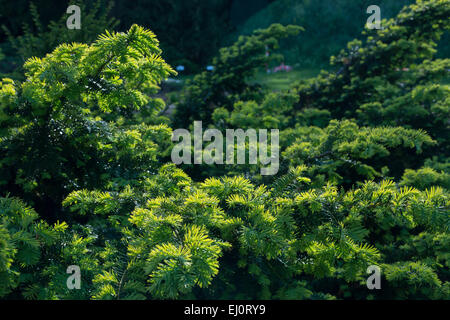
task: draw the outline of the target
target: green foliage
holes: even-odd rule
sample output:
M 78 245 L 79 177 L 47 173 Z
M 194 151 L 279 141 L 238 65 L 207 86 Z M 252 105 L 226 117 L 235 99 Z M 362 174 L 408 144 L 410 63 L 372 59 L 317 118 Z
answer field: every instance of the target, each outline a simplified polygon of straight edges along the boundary
M 410 0 L 380 0 L 375 3 L 368 0 L 326 0 L 316 1 L 294 0 L 280 0 L 271 2 L 267 7 L 259 11 L 238 27 L 231 37 L 236 37 L 242 34 L 250 34 L 254 29 L 265 28 L 274 23 L 286 24 L 301 24 L 305 29 L 305 35 L 300 39 L 285 41 L 282 51 L 288 63 L 295 66 L 308 67 L 312 65 L 327 66 L 330 56 L 335 55 L 349 41 L 358 35 L 359 30 L 363 28 L 369 16 L 365 11 L 369 6 L 375 4 L 381 8 L 381 17 L 385 19 L 395 16 L 401 8 L 414 2 Z
M 33 26 L 24 23 L 23 28 L 23 35 L 15 37 L 4 25 L 3 28 L 13 49 L 16 51 L 16 56 L 20 57 L 20 61 L 15 61 L 19 67 L 25 61 L 32 57 L 42 57 L 56 48 L 59 44 L 76 42 L 83 43 L 90 43 L 94 41 L 98 35 L 109 29 L 114 29 L 118 24 L 118 20 L 108 17 L 112 7 L 112 2 L 106 5 L 102 0 L 98 0 L 93 3 L 88 5 L 86 1 L 73 1 L 69 4 L 79 6 L 82 14 L 82 29 L 68 29 L 66 26 L 66 21 L 69 15 L 65 13 L 56 21 L 51 21 L 46 27 L 42 24 L 38 8 L 33 2 L 29 3 L 29 8 L 32 18 Z M 16 78 L 23 78 L 17 71 L 12 75 Z
M 151 95 L 157 90 L 158 83 L 173 72 L 160 56 L 157 39 L 153 33 L 138 26 L 132 26 L 128 33 L 106 33 L 90 46 L 82 44 L 61 45 L 43 58 L 31 58 L 25 64 L 27 81 L 18 84 L 9 79 L 2 79 L 0 91 L 1 130 L 0 145 L 3 157 L 0 161 L 0 185 L 7 191 L 13 187 L 19 197 L 51 207 L 56 206 L 70 191 L 80 187 L 106 186 L 110 184 L 127 185 L 138 176 L 148 174 L 158 166 L 158 157 L 164 157 L 172 131 L 164 125 L 150 126 L 143 124 L 127 126 L 105 122 L 102 118 L 106 114 L 123 110 L 131 111 L 150 108 Z M 128 122 L 133 123 L 132 116 L 128 116 Z
M 450 3 L 445 1 L 419 1 L 415 4 L 404 8 L 396 18 L 383 22 L 384 29 L 363 31 L 367 36 L 365 41 L 354 40 L 336 57 L 331 57 L 332 64 L 338 68 L 338 72 L 324 72 L 319 76 L 298 86 L 300 98 L 297 110 L 304 108 L 328 109 L 334 117 L 357 117 L 361 123 L 375 125 L 399 125 L 427 130 L 433 137 L 441 137 L 445 147 L 448 140 L 448 127 L 444 119 L 448 118 L 448 87 L 437 83 L 447 75 L 449 63 L 448 59 L 431 60 L 436 52 L 435 47 L 443 32 L 449 28 Z
M 445 242 L 431 251 L 418 249 L 420 239 L 428 240 L 432 232 L 443 235 L 432 241 L 448 241 L 449 211 L 449 195 L 438 189 L 422 192 L 412 188 L 398 188 L 391 180 L 378 184 L 369 181 L 353 191 L 343 192 L 330 185 L 320 188 L 310 188 L 302 174 L 307 168 L 297 168 L 284 183 L 278 182 L 273 189 L 254 185 L 242 177 L 212 178 L 196 185 L 179 170 L 170 165 L 162 167 L 155 179 L 175 177 L 174 185 L 155 198 L 140 195 L 153 193 L 156 184 L 143 187 L 148 192 L 130 191 L 136 207 L 125 213 L 121 193 L 115 195 L 92 192 L 81 198 L 82 193 L 76 192 L 70 195 L 65 202 L 75 212 L 86 215 L 86 210 L 106 214 L 111 226 L 121 234 L 107 240 L 105 249 L 92 246 L 89 252 L 99 252 L 98 258 L 104 269 L 94 277 L 94 298 L 172 298 L 195 297 L 208 287 L 209 297 L 222 298 L 237 296 L 244 298 L 271 298 L 274 291 L 277 297 L 293 296 L 311 298 L 312 291 L 319 295 L 340 295 L 332 290 L 315 291 L 316 282 L 323 278 L 343 284 L 364 281 L 367 266 L 384 261 L 386 270 L 390 270 L 406 259 L 418 259 L 427 265 L 434 282 L 429 297 L 442 297 L 445 272 L 438 262 L 446 259 Z M 393 297 L 403 284 L 393 277 L 386 276 Z M 310 279 L 295 289 L 291 286 L 293 279 Z M 130 213 L 129 222 L 114 223 L 121 216 L 127 217 Z M 391 249 L 401 245 L 401 255 L 397 257 Z M 111 209 L 105 209 L 104 199 L 108 199 Z M 103 231 L 98 237 L 106 239 L 109 235 Z M 226 271 L 243 269 L 238 273 Z M 407 250 L 405 243 L 414 247 Z
M 442 288 L 441 282 L 434 271 L 425 264 L 413 262 L 406 263 L 402 262 L 394 265 L 390 265 L 386 266 L 385 276 L 390 285 L 393 285 L 398 288 L 402 287 L 406 289 L 402 290 L 396 290 L 395 295 L 398 299 L 407 299 L 412 296 L 419 298 L 434 298 L 438 299 L 446 296 L 449 293 L 443 291 L 447 288 Z M 438 293 L 442 290 L 442 295 Z
M 340 68 L 337 72 L 324 72 L 316 78 L 304 82 L 288 92 L 266 94 L 261 88 L 245 86 L 245 75 L 232 81 L 247 91 L 226 90 L 225 100 L 214 99 L 215 93 L 222 91 L 220 82 L 213 87 L 200 85 L 200 77 L 226 77 L 226 70 L 201 74 L 194 82 L 199 86 L 187 85 L 181 98 L 185 103 L 178 104 L 174 121 L 176 126 L 188 127 L 193 121 L 199 119 L 221 130 L 231 127 L 238 128 L 277 128 L 281 130 L 282 160 L 281 170 L 286 173 L 290 164 L 297 165 L 305 162 L 312 167 L 319 166 L 318 179 L 331 179 L 347 187 L 366 178 L 389 177 L 400 178 L 406 168 L 420 168 L 424 160 L 438 154 L 447 155 L 449 146 L 448 107 L 449 90 L 447 85 L 437 83 L 448 75 L 448 59 L 433 59 L 436 43 L 448 26 L 449 1 L 420 1 L 415 5 L 404 8 L 396 18 L 383 22 L 383 30 L 365 31 L 368 35 L 365 42 L 356 40 L 348 43 L 348 48 L 331 61 Z M 262 180 L 256 176 L 257 170 L 247 167 L 236 170 L 234 167 L 224 171 L 199 166 L 188 170 L 195 177 L 220 174 L 241 174 L 254 177 L 255 181 Z M 342 122 L 347 129 L 330 129 L 336 125 L 330 119 L 353 122 Z M 346 130 L 356 133 L 361 129 L 357 126 L 363 127 L 359 138 L 351 138 Z M 317 152 L 310 148 L 309 139 L 316 140 Z M 307 126 L 329 127 L 324 130 Z M 250 38 L 243 38 L 250 46 Z M 341 139 L 347 142 L 339 147 Z M 189 104 L 187 96 L 193 99 Z M 423 19 L 423 11 L 428 12 Z M 240 73 L 235 70 L 234 76 Z
M 200 73 L 183 89 L 173 123 L 158 115 L 165 102 L 154 98 L 160 82 L 175 73 L 163 59 L 155 34 L 134 24 L 126 33 L 105 32 L 93 44 L 62 44 L 42 58 L 29 58 L 24 66 L 26 80 L 21 82 L 3 78 L 0 87 L 0 298 L 12 299 L 449 299 L 450 202 L 448 184 L 448 86 L 436 84 L 447 73 L 449 59 L 433 60 L 434 44 L 448 25 L 449 0 L 427 0 L 406 8 L 382 30 L 372 32 L 365 43 L 354 41 L 335 61 L 343 68 L 336 74 L 326 73 L 287 92 L 271 93 L 248 80 L 266 62 L 265 47 L 277 48 L 280 39 L 299 33 L 300 27 L 275 25 L 238 40 L 233 46 L 222 49 L 214 61 L 215 71 Z M 172 127 L 180 124 L 190 125 L 192 120 L 203 120 L 206 126 L 224 131 L 228 128 L 280 129 L 280 174 L 263 179 L 255 166 L 197 166 L 188 174 L 170 162 Z M 380 265 L 382 272 L 382 290 L 369 291 L 366 286 L 367 266 Z M 81 290 L 67 288 L 67 266 L 78 265 L 81 271 Z
M 432 168 L 425 167 L 418 170 L 406 169 L 401 182 L 402 185 L 411 186 L 415 186 L 420 189 L 424 189 L 428 188 L 432 186 L 440 186 L 450 189 L 450 174 L 443 172 L 438 172 Z
M 266 29 L 257 30 L 250 36 L 242 36 L 230 47 L 222 48 L 212 62 L 215 69 L 211 72 L 206 71 L 197 75 L 187 83 L 181 95 L 173 123 L 182 127 L 187 127 L 192 121 L 201 119 L 206 124 L 211 123 L 211 115 L 215 108 L 220 107 L 230 108 L 242 96 L 257 96 L 259 91 L 256 85 L 250 85 L 248 81 L 258 69 L 273 60 L 280 59 L 280 55 L 273 54 L 269 57 L 265 56 L 266 48 L 274 49 L 278 48 L 280 39 L 298 34 L 303 28 L 291 25 L 285 26 L 275 24 Z
M 393 128 L 389 127 L 378 127 L 374 128 L 366 127 L 361 128 L 353 122 L 347 120 L 341 121 L 332 120 L 326 129 L 321 129 L 314 127 L 299 127 L 291 131 L 287 131 L 288 146 L 283 155 L 293 165 L 307 164 L 311 167 L 313 176 L 325 175 L 328 180 L 334 180 L 340 183 L 350 183 L 355 180 L 355 175 L 357 180 L 371 179 L 385 175 L 388 166 L 382 159 L 388 157 L 395 149 L 408 148 L 413 148 L 420 154 L 423 145 L 431 145 L 435 143 L 424 131 L 407 129 L 400 127 Z M 408 163 L 401 159 L 404 166 Z M 295 141 L 292 137 L 297 137 Z
M 67 227 L 66 223 L 57 223 L 52 227 L 43 221 L 38 221 L 38 214 L 31 208 L 25 205 L 22 201 L 10 197 L 0 198 L 0 263 L 0 296 L 4 296 L 10 294 L 19 288 L 23 291 L 25 299 L 29 293 L 29 286 L 37 285 L 33 280 L 39 279 L 39 275 L 32 271 L 45 259 L 43 249 L 47 246 L 53 245 L 59 240 L 60 234 L 64 232 Z

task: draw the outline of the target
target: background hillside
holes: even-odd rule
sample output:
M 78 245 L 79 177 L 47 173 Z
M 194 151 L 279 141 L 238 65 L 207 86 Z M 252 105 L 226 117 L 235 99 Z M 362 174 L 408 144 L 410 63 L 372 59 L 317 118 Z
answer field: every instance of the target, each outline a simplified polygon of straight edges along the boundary
M 160 42 L 164 58 L 172 65 L 182 64 L 186 66 L 186 72 L 195 73 L 204 68 L 218 52 L 219 48 L 233 43 L 239 35 L 247 35 L 259 28 L 265 28 L 274 23 L 301 25 L 307 30 L 300 35 L 281 42 L 282 51 L 287 63 L 303 68 L 322 68 L 327 66 L 331 55 L 335 55 L 351 40 L 358 37 L 368 17 L 364 10 L 373 2 L 366 0 L 248 0 L 244 1 L 230 0 L 187 1 L 181 0 L 154 0 L 150 2 L 142 0 L 129 2 L 121 1 L 114 2 L 90 0 L 85 2 L 88 9 L 100 3 L 98 12 L 118 19 L 114 29 L 118 31 L 125 31 L 134 23 L 147 27 L 156 33 Z M 13 37 L 24 35 L 24 23 L 30 32 L 38 32 L 39 28 L 33 24 L 33 15 L 29 5 L 34 4 L 38 12 L 41 25 L 45 26 L 63 15 L 67 6 L 65 1 L 57 2 L 42 0 L 27 1 L 21 0 L 14 2 L 0 0 L 0 26 L 4 26 L 0 31 L 0 46 L 6 56 L 12 56 L 16 53 L 10 47 L 5 27 Z M 410 0 L 381 0 L 376 3 L 382 8 L 382 18 L 390 18 L 396 15 L 402 7 L 414 2 Z M 442 39 L 438 57 L 449 56 L 449 38 L 447 33 Z M 9 71 L 20 65 L 25 61 L 15 62 L 6 59 L 0 67 L 0 71 Z M 97 29 L 91 34 L 98 34 Z M 78 41 L 87 42 L 86 38 Z
M 255 29 L 269 27 L 272 23 L 291 24 L 296 24 L 305 28 L 305 32 L 294 39 L 285 40 L 282 44 L 283 52 L 287 63 L 296 64 L 302 67 L 318 66 L 323 67 L 328 65 L 329 57 L 337 54 L 350 41 L 355 38 L 361 38 L 360 34 L 367 20 L 366 8 L 375 2 L 368 0 L 323 0 L 319 1 L 309 0 L 278 0 L 269 4 L 264 8 L 251 16 L 232 33 L 227 41 L 232 42 L 240 35 L 252 33 Z M 380 0 L 375 3 L 381 8 L 382 19 L 388 19 L 393 17 L 406 5 L 415 2 L 411 0 Z M 449 39 L 447 34 L 441 41 L 440 56 L 448 56 L 449 50 Z

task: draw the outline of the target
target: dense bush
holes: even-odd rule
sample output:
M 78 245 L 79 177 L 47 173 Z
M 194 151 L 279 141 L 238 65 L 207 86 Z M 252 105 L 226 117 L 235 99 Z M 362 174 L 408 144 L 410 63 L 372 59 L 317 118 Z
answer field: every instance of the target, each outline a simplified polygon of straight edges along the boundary
M 42 58 L 29 58 L 24 65 L 24 82 L 3 77 L 0 88 L 0 297 L 7 299 L 433 299 L 450 299 L 450 239 L 449 156 L 448 152 L 449 86 L 439 82 L 448 74 L 448 59 L 435 59 L 435 43 L 449 26 L 450 0 L 419 0 L 385 23 L 383 30 L 371 31 L 365 42 L 354 41 L 334 60 L 340 69 L 335 73 L 325 73 L 286 92 L 274 92 L 248 81 L 257 69 L 278 56 L 265 57 L 265 46 L 276 48 L 280 39 L 297 35 L 302 28 L 276 24 L 239 39 L 234 45 L 222 49 L 214 60 L 215 70 L 197 75 L 184 87 L 171 120 L 158 115 L 165 102 L 154 97 L 160 82 L 176 72 L 163 60 L 156 35 L 134 24 L 126 33 L 106 32 L 91 44 L 62 44 Z M 275 176 L 260 176 L 259 165 L 199 165 L 179 167 L 170 162 L 172 129 L 188 128 L 194 120 L 203 120 L 206 128 L 280 129 L 280 172 Z M 382 272 L 382 290 L 370 290 L 366 287 L 367 267 L 378 264 Z M 81 268 L 81 289 L 68 289 L 66 268 L 74 264 Z

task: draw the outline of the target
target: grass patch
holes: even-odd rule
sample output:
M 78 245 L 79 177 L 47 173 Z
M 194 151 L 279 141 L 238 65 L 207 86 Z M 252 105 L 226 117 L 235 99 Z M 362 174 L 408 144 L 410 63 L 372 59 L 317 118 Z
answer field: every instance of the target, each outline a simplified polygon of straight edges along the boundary
M 255 76 L 247 82 L 251 84 L 257 83 L 267 87 L 273 91 L 281 91 L 289 89 L 299 80 L 307 79 L 315 77 L 320 73 L 321 68 L 309 68 L 295 69 L 289 72 L 280 72 L 267 74 L 264 70 L 257 72 Z M 178 82 L 169 81 L 165 83 L 166 88 L 170 88 L 169 91 L 180 91 L 186 82 L 186 80 L 192 79 L 195 75 L 179 75 L 171 79 L 176 80 L 182 80 Z
M 304 79 L 308 79 L 316 76 L 320 73 L 320 69 L 316 68 L 306 68 L 304 69 L 295 69 L 289 72 L 280 72 L 267 74 L 265 71 L 261 71 L 256 74 L 254 78 L 249 81 L 251 83 L 258 83 L 267 87 L 274 91 L 280 91 L 289 89 L 298 81 Z

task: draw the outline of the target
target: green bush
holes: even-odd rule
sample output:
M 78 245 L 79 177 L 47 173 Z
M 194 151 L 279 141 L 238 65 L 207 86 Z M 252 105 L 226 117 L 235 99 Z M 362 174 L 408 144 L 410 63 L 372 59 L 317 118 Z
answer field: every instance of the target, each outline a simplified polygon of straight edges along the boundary
M 29 58 L 24 65 L 24 81 L 5 78 L 0 81 L 0 296 L 4 299 L 449 299 L 450 200 L 448 186 L 448 86 L 436 83 L 447 73 L 448 59 L 435 59 L 434 43 L 448 26 L 449 0 L 418 1 L 404 10 L 382 30 L 372 32 L 365 43 L 354 41 L 335 60 L 342 69 L 338 74 L 325 73 L 286 92 L 273 93 L 248 81 L 257 68 L 266 64 L 265 46 L 277 47 L 281 38 L 299 33 L 301 27 L 276 25 L 255 33 L 222 50 L 215 59 L 216 70 L 199 74 L 183 90 L 172 122 L 158 115 L 165 102 L 154 97 L 161 82 L 176 72 L 162 59 L 156 35 L 134 24 L 126 33 L 106 32 L 91 44 L 62 44 L 42 58 Z M 228 128 L 280 129 L 280 171 L 276 176 L 261 177 L 257 165 L 210 167 L 203 165 L 181 168 L 170 162 L 172 127 L 182 124 L 186 128 L 195 120 L 203 120 L 206 126 L 224 131 Z M 368 266 L 381 267 L 382 290 L 369 290 L 366 285 Z M 81 268 L 81 290 L 67 288 L 67 268 L 74 264 Z

